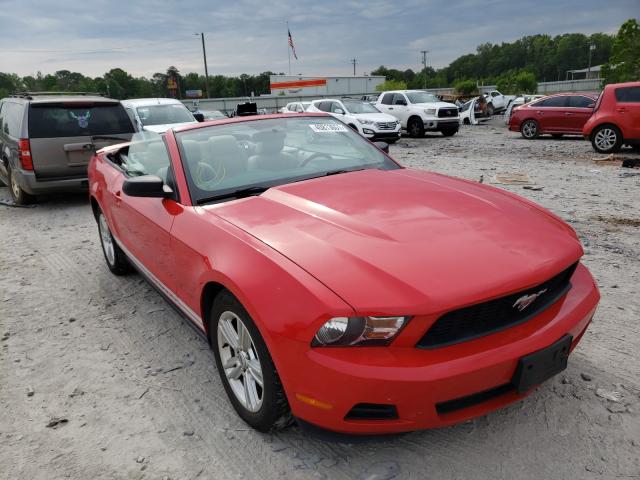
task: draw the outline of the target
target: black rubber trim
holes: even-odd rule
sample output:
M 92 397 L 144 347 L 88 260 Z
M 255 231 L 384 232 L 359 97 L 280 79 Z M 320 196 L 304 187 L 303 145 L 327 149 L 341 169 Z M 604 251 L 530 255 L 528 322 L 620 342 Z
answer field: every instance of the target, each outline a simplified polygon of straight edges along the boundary
M 463 397 L 443 402 L 436 404 L 436 410 L 439 415 L 450 413 L 476 405 L 487 401 L 510 392 L 515 391 L 515 388 L 512 383 L 507 383 L 494 388 Z

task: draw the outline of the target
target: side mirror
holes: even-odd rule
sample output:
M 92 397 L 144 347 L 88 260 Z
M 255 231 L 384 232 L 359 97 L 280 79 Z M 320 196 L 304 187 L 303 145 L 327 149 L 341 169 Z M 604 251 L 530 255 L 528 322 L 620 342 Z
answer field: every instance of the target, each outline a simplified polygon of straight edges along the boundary
M 123 183 L 123 192 L 127 195 L 133 197 L 169 198 L 172 196 L 173 192 L 171 188 L 164 184 L 163 180 L 159 177 L 155 175 L 143 175 L 126 179 Z
M 408 103 L 404 100 L 396 100 L 395 103 L 395 105 L 401 105 L 406 106 L 407 104 Z
M 374 145 L 378 148 L 384 152 L 388 154 L 389 152 L 389 144 L 388 144 L 385 142 L 374 142 Z
M 338 108 L 336 109 L 335 109 L 333 113 L 340 114 L 344 115 L 344 111 L 342 109 Z
M 199 122 L 203 122 L 205 120 L 204 115 L 203 113 L 193 113 L 194 118 Z

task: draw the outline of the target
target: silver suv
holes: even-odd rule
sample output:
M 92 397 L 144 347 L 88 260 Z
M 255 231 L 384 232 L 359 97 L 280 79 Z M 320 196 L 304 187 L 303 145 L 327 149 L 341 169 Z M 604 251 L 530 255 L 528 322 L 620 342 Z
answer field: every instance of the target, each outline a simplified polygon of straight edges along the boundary
M 35 202 L 35 195 L 63 191 L 80 191 L 88 189 L 87 166 L 92 154 L 97 150 L 112 143 L 130 140 L 135 128 L 120 102 L 94 94 L 41 92 L 17 94 L 0 100 L 0 185 L 4 183 L 9 186 L 14 201 L 20 205 Z

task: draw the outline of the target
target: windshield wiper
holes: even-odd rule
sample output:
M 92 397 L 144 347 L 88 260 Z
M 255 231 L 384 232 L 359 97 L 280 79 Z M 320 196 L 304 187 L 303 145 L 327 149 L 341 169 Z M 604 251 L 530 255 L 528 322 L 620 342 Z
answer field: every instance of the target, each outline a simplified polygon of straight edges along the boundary
M 363 168 L 357 168 L 355 169 L 338 169 L 329 171 L 322 175 L 323 176 L 328 176 L 346 173 L 350 172 L 361 171 L 365 169 Z
M 251 187 L 239 189 L 226 193 L 212 196 L 204 198 L 197 200 L 197 204 L 202 204 L 218 200 L 234 198 L 242 198 L 255 195 L 259 195 L 269 189 L 270 187 L 253 186 Z

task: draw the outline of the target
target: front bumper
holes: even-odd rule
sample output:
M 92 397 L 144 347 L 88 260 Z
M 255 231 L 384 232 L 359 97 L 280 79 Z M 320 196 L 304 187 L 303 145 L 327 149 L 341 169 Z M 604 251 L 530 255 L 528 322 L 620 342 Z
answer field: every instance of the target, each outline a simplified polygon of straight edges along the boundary
M 80 192 L 87 191 L 88 187 L 88 178 L 85 176 L 80 177 L 56 179 L 39 179 L 33 171 L 17 170 L 16 175 L 18 183 L 24 191 L 32 195 L 46 194 L 60 192 Z
M 399 123 L 397 128 L 393 130 L 379 130 L 369 125 L 362 125 L 362 135 L 366 138 L 370 140 L 396 140 L 400 138 L 401 134 L 401 129 Z
M 423 350 L 411 347 L 396 347 L 300 348 L 295 369 L 284 368 L 283 380 L 294 416 L 319 427 L 337 432 L 357 434 L 381 434 L 446 426 L 481 415 L 520 399 L 531 393 L 519 394 L 510 386 L 519 358 L 547 347 L 568 333 L 573 337 L 572 350 L 577 344 L 592 318 L 599 300 L 599 294 L 593 278 L 584 266 L 579 265 L 571 280 L 572 288 L 566 295 L 538 316 L 524 323 L 490 335 L 455 345 L 431 350 Z M 346 420 L 345 416 L 356 405 L 361 403 L 391 405 L 397 409 L 397 418 L 386 420 Z M 438 411 L 436 405 L 497 389 L 498 394 L 469 406 L 444 413 Z M 409 327 L 401 335 L 408 333 Z
M 438 131 L 444 128 L 458 128 L 460 120 L 459 116 L 455 117 L 448 117 L 444 118 L 436 117 L 422 117 L 425 131 Z

